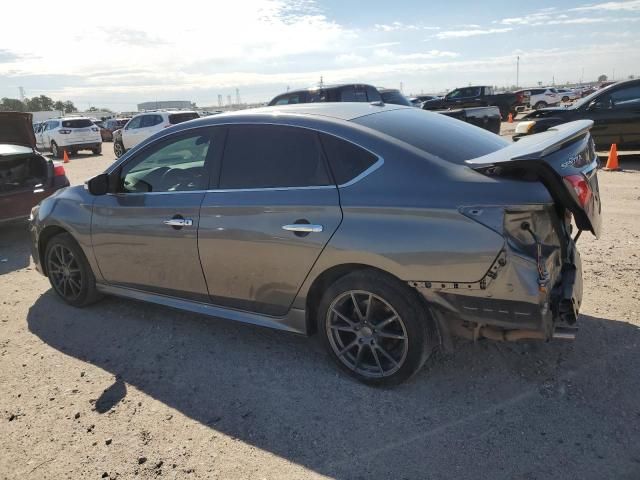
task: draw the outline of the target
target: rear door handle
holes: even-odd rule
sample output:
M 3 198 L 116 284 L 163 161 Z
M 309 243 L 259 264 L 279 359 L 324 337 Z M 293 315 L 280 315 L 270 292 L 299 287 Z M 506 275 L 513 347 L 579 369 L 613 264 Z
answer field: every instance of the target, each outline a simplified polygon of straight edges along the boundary
M 176 227 L 192 226 L 193 224 L 193 219 L 173 218 L 172 219 L 166 220 L 163 221 L 164 224 L 169 226 Z
M 298 224 L 293 224 L 283 225 L 282 228 L 284 230 L 299 233 L 319 233 L 323 231 L 323 225 L 308 224 L 304 224 L 300 223 Z

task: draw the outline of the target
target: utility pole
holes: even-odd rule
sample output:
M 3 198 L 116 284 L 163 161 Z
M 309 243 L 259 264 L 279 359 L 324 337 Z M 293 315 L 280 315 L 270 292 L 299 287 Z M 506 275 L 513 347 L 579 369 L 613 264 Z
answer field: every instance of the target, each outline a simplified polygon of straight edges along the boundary
M 232 104 L 231 96 L 229 93 L 227 96 L 227 101 L 229 106 L 233 105 Z
M 403 93 L 403 83 L 401 80 L 400 85 L 400 92 Z
M 520 58 L 521 57 L 517 56 L 517 62 L 516 79 L 516 87 L 519 87 L 519 62 Z
M 324 84 L 323 78 L 322 74 L 320 78 L 319 85 L 317 85 L 321 88 L 324 87 Z
M 240 105 L 241 101 L 240 103 L 240 98 L 239 89 L 237 88 L 235 89 L 236 93 L 236 104 L 239 105 Z

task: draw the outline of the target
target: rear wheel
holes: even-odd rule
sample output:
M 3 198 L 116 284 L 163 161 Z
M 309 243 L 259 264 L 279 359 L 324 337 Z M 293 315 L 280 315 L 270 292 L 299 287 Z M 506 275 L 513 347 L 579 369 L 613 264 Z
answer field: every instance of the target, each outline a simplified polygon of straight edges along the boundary
M 408 379 L 420 369 L 437 344 L 437 335 L 431 319 L 423 306 L 410 289 L 394 279 L 374 271 L 361 271 L 346 275 L 337 281 L 325 292 L 318 310 L 318 327 L 328 353 L 340 368 L 363 383 L 385 386 L 396 385 Z
M 547 103 L 543 101 L 540 101 L 535 104 L 534 109 L 537 110 L 547 107 Z
M 116 140 L 113 142 L 114 153 L 116 157 L 117 158 L 121 157 L 125 152 L 125 150 L 121 142 Z
M 52 156 L 59 159 L 62 158 L 62 151 L 58 146 L 55 141 L 52 141 L 51 144 L 51 148 Z
M 48 243 L 45 252 L 45 262 L 47 275 L 54 290 L 65 302 L 73 306 L 82 307 L 97 301 L 101 296 L 96 289 L 94 275 L 81 249 L 69 233 L 63 233 L 53 237 Z

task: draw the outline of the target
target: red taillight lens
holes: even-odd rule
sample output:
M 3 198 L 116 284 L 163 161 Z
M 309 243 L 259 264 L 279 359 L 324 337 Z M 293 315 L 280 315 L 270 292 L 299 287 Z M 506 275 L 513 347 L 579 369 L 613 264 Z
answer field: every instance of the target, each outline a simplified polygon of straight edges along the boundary
M 66 174 L 65 170 L 63 165 L 55 165 L 54 168 L 54 176 L 58 177 L 59 176 L 65 176 Z
M 572 175 L 564 177 L 564 181 L 575 193 L 575 195 L 581 207 L 585 207 L 591 198 L 592 194 L 591 188 L 586 178 L 582 175 Z
M 73 131 L 69 129 L 60 129 L 59 132 L 61 134 L 69 134 Z

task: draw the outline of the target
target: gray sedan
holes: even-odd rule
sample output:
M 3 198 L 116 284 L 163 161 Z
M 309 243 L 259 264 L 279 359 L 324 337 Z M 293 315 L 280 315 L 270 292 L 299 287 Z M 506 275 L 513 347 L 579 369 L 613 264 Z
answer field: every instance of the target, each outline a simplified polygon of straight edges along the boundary
M 450 346 L 452 336 L 498 340 L 572 338 L 582 295 L 582 272 L 575 239 L 583 229 L 599 235 L 600 205 L 594 148 L 587 121 L 572 122 L 513 144 L 483 130 L 436 113 L 395 105 L 351 103 L 324 103 L 258 109 L 193 120 L 160 132 L 127 152 L 105 172 L 81 186 L 68 188 L 43 201 L 32 213 L 33 256 L 38 270 L 49 277 L 52 287 L 65 302 L 80 308 L 108 293 L 212 316 L 310 335 L 318 332 L 335 363 L 349 374 L 368 384 L 388 385 L 402 382 L 418 371 L 437 346 Z

